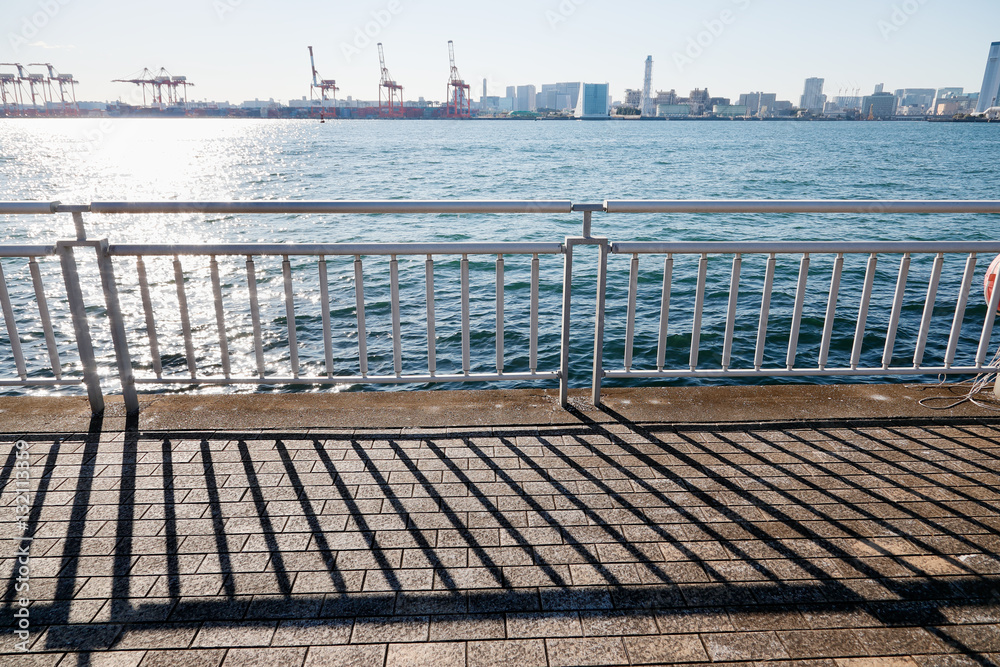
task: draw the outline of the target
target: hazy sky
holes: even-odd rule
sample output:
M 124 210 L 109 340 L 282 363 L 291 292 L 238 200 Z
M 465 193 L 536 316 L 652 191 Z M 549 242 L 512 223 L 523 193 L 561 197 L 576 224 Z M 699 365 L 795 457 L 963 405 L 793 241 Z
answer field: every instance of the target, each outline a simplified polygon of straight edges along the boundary
M 1000 40 L 1000 3 L 995 0 L 838 0 L 832 3 L 803 0 L 506 0 L 499 2 L 444 0 L 283 0 L 173 0 L 155 3 L 120 0 L 3 0 L 0 9 L 0 62 L 48 62 L 76 76 L 81 101 L 127 98 L 132 86 L 110 82 L 147 67 L 187 76 L 195 85 L 190 98 L 237 102 L 255 98 L 283 100 L 309 95 L 310 75 L 307 46 L 315 46 L 320 75 L 338 80 L 341 98 L 377 99 L 379 70 L 376 41 L 384 41 L 389 71 L 405 88 L 405 99 L 443 100 L 448 77 L 447 40 L 455 40 L 459 69 L 478 100 L 484 76 L 490 80 L 490 94 L 502 94 L 505 86 L 570 81 L 610 82 L 616 100 L 627 87 L 641 88 L 646 55 L 655 57 L 654 88 L 686 92 L 695 87 L 708 87 L 714 96 L 736 97 L 743 92 L 762 90 L 797 103 L 807 76 L 824 77 L 828 95 L 856 88 L 867 94 L 880 81 L 888 88 L 961 86 L 971 93 L 980 89 L 990 42 Z

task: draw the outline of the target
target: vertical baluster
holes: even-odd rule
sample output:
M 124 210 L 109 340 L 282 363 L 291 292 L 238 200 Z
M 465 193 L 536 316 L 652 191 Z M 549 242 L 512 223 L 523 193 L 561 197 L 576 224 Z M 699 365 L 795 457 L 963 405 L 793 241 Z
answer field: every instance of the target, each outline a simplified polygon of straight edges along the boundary
M 857 369 L 863 349 L 864 338 L 874 282 L 877 266 L 877 255 L 873 252 L 869 258 L 860 306 L 851 359 L 851 370 Z
M 796 298 L 791 329 L 788 354 L 786 361 L 787 370 L 793 370 L 796 359 L 804 307 L 804 303 L 808 280 L 808 275 L 810 264 L 810 256 L 806 252 L 801 260 L 799 277 L 796 294 Z
M 363 264 L 359 254 L 354 260 L 355 280 L 356 304 L 358 335 L 359 361 L 362 377 L 367 377 L 368 373 L 367 340 L 367 333 L 365 321 L 365 306 L 363 272 Z
M 592 379 L 592 402 L 595 407 L 601 405 L 602 382 L 605 375 L 604 364 L 604 347 L 606 316 L 606 296 L 608 253 L 610 249 L 608 243 L 604 242 L 599 245 L 599 257 L 597 279 L 596 308 L 595 313 L 595 340 Z
M 979 348 L 977 354 L 976 363 L 977 367 L 982 367 L 986 360 L 997 315 L 997 311 L 1000 306 L 1000 282 L 995 282 L 993 290 L 990 299 L 983 330 L 981 335 Z
M 463 374 L 468 375 L 471 369 L 470 354 L 470 296 L 469 273 L 469 264 L 468 255 L 463 255 L 461 262 L 461 300 L 462 354 L 462 370 Z
M 224 305 L 221 287 L 219 268 L 216 256 L 212 255 L 210 259 L 210 270 L 216 315 L 216 320 L 219 337 L 220 350 L 224 376 L 228 380 L 231 376 L 231 368 L 228 344 L 228 338 L 225 321 Z
M 663 283 L 661 297 L 661 307 L 659 329 L 657 361 L 657 370 L 662 371 L 665 365 L 669 315 L 673 267 L 673 254 L 668 254 L 664 262 Z
M 938 253 L 934 261 L 932 272 L 930 279 L 918 338 L 915 351 L 913 364 L 914 368 L 920 368 L 923 363 L 929 331 L 934 311 L 943 267 L 944 253 Z
M 56 379 L 62 379 L 61 364 L 56 344 L 46 297 L 45 298 L 44 286 L 41 276 L 40 269 L 35 257 L 30 257 L 29 267 L 32 278 L 36 300 L 51 367 Z
M 331 311 L 329 292 L 328 267 L 325 256 L 321 255 L 318 264 L 321 298 L 321 314 L 323 327 L 324 346 L 327 378 L 332 378 L 334 371 L 334 363 L 332 345 L 332 334 Z
M 392 325 L 393 351 L 393 363 L 395 376 L 399 378 L 402 374 L 401 318 L 400 313 L 399 279 L 398 262 L 396 255 L 392 255 L 390 261 L 390 290 Z
M 540 275 L 539 258 L 538 254 L 534 254 L 531 263 L 530 330 L 529 353 L 529 367 L 532 374 L 537 373 L 538 340 L 539 318 L 539 287 Z
M 434 266 L 434 261 L 432 255 L 428 255 L 425 263 L 426 281 L 427 332 L 428 350 L 428 371 L 431 376 L 436 375 L 436 334 L 435 311 Z
M 2 267 L 2 263 L 0 263 L 0 303 L 5 321 L 11 348 L 13 354 L 18 375 L 22 381 L 27 379 L 27 372 L 18 331 L 16 325 L 12 305 L 6 284 L 5 278 Z
M 197 366 L 185 288 L 183 271 L 178 255 L 175 255 L 173 264 L 177 296 L 187 358 L 187 363 L 191 378 L 196 380 L 197 376 Z
M 286 319 L 290 357 L 293 378 L 298 378 L 300 369 L 297 339 L 296 320 L 294 306 L 293 287 L 292 282 L 290 261 L 288 255 L 283 255 L 282 268 L 285 298 Z
M 960 340 L 962 327 L 964 322 L 966 309 L 977 262 L 977 253 L 971 253 L 968 259 L 957 304 L 945 359 L 945 367 L 949 369 L 953 365 L 959 340 Z
M 162 378 L 162 365 L 158 345 L 158 341 L 145 263 L 143 257 L 139 256 L 137 260 L 137 273 L 140 286 L 141 299 L 144 311 L 147 333 L 154 372 L 158 380 Z
M 255 265 L 252 256 L 248 255 L 246 261 L 247 279 L 254 339 L 254 347 L 258 374 L 259 378 L 264 379 L 266 373 L 263 348 L 260 312 L 259 308 L 257 284 L 255 269 Z
M 762 302 L 759 323 L 754 366 L 758 372 L 762 368 L 766 341 L 771 299 L 776 266 L 776 255 L 772 252 L 767 261 L 765 280 L 762 298 Z
M 883 369 L 888 369 L 892 361 L 899 324 L 911 262 L 911 257 L 910 253 L 905 253 L 901 261 L 889 326 L 887 331 L 885 347 L 882 364 Z
M 722 361 L 722 370 L 728 370 L 731 364 L 732 348 L 733 343 L 738 300 L 739 287 L 741 278 L 742 255 L 738 252 L 734 257 L 732 268 L 725 334 Z
M 700 353 L 700 341 L 704 304 L 704 297 L 706 288 L 708 255 L 703 253 L 700 258 L 697 282 L 697 287 L 696 300 L 692 331 L 692 339 L 690 357 L 690 366 L 692 371 L 697 370 Z
M 835 257 L 832 275 L 820 352 L 818 363 L 818 368 L 823 371 L 827 365 L 834 326 L 844 262 L 844 256 L 842 252 Z
M 505 291 L 504 260 L 502 255 L 498 255 L 496 265 L 496 332 L 497 374 L 503 374 L 504 370 L 504 311 Z
M 638 254 L 633 254 L 630 264 L 630 272 L 627 313 L 627 325 L 624 364 L 626 371 L 630 371 L 632 365 L 637 299 L 637 291 L 639 260 Z

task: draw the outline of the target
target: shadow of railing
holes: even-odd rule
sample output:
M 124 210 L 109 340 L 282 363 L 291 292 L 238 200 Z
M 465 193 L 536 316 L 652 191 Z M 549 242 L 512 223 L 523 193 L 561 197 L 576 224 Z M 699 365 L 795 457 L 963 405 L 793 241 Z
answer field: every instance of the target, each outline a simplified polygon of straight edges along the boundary
M 693 617 L 738 612 L 778 617 L 792 613 L 864 613 L 878 626 L 924 627 L 946 647 L 987 665 L 990 660 L 953 633 L 956 618 L 999 601 L 997 454 L 972 443 L 1000 444 L 1000 419 L 683 426 L 637 424 L 605 407 L 600 421 L 572 409 L 579 426 L 353 433 L 142 432 L 130 421 L 123 436 L 104 433 L 99 420 L 84 434 L 28 434 L 32 443 L 52 443 L 32 460 L 41 467 L 26 532 L 58 539 L 45 558 L 59 557 L 49 600 L 35 599 L 30 609 L 33 627 L 46 628 L 34 649 L 52 651 L 115 648 L 126 635 L 201 622 L 219 625 L 296 620 L 330 627 L 447 615 L 473 623 L 507 613 L 510 617 L 650 614 L 688 624 Z M 88 617 L 75 605 L 85 584 L 107 592 L 108 601 Z M 86 543 L 97 534 L 115 539 L 104 560 L 109 576 L 101 576 Z M 74 488 L 65 518 L 48 515 L 52 490 Z M 95 531 L 109 511 L 93 499 L 94 488 L 115 492 L 114 518 Z M 5 589 L 3 623 L 11 624 L 16 573 L 11 572 Z M 0 470 L 0 487 L 9 484 L 15 464 L 11 453 Z

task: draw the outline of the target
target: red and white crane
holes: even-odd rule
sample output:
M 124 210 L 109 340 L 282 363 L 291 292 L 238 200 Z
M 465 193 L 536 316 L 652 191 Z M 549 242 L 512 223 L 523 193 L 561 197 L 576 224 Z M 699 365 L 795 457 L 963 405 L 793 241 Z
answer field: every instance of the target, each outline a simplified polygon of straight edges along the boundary
M 3 105 L 3 111 L 5 115 L 23 115 L 24 94 L 23 85 L 20 75 L 21 73 L 21 66 L 14 63 L 0 63 L 0 67 L 8 67 L 16 69 L 16 73 L 5 72 L 0 72 L 0 99 Z
M 447 101 L 446 118 L 467 119 L 471 117 L 471 86 L 462 79 L 456 64 L 453 40 L 448 42 L 450 61 L 450 76 L 447 89 Z
M 38 63 L 28 65 L 48 68 L 48 82 L 50 101 L 55 102 L 55 94 L 54 87 L 58 89 L 59 99 L 61 110 L 64 115 L 79 114 L 79 109 L 75 95 L 75 84 L 80 83 L 74 79 L 73 74 L 61 74 L 49 63 Z
M 320 93 L 321 108 L 320 113 L 320 121 L 325 123 L 324 113 L 329 105 L 326 103 L 332 99 L 336 107 L 336 92 L 339 90 L 334 79 L 322 79 L 319 74 L 316 68 L 314 56 L 313 47 L 308 47 L 310 57 L 312 72 L 312 84 L 310 88 L 311 100 L 315 98 L 315 91 L 319 89 Z M 327 94 L 332 92 L 332 98 Z
M 382 42 L 377 44 L 381 69 L 381 81 L 379 91 L 379 113 L 381 118 L 400 118 L 404 117 L 402 94 L 403 86 L 393 80 L 386 66 Z

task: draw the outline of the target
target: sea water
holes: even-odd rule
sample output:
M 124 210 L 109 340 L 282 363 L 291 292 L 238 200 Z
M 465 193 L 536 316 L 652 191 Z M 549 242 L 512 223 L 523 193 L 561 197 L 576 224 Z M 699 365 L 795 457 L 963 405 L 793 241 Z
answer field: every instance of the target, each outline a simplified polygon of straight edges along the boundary
M 617 199 L 998 199 L 1000 133 L 996 125 L 935 123 L 751 122 L 609 122 L 307 121 L 222 119 L 12 119 L 0 121 L 0 199 L 62 202 L 401 199 L 559 199 L 588 204 Z M 85 216 L 89 235 L 116 243 L 561 241 L 582 231 L 582 215 L 329 215 L 182 215 Z M 615 241 L 730 241 L 997 240 L 997 216 L 869 215 L 594 215 L 593 232 Z M 147 259 L 165 371 L 185 375 L 187 370 L 171 258 Z M 495 256 L 471 258 L 473 371 L 492 372 L 495 366 Z M 315 259 L 293 258 L 302 374 L 325 375 Z M 404 373 L 424 373 L 427 367 L 423 257 L 401 259 Z M 460 370 L 459 257 L 439 257 L 436 268 L 439 373 Z M 330 261 L 336 373 L 359 373 L 351 257 Z M 366 260 L 367 339 L 372 373 L 392 373 L 392 348 L 386 260 Z M 207 375 L 221 372 L 206 258 L 184 258 L 199 369 Z M 529 258 L 506 257 L 506 371 L 527 371 Z M 573 366 L 573 385 L 585 385 L 592 346 L 596 254 L 582 249 L 574 270 Z M 255 375 L 243 261 L 221 261 L 235 373 Z M 261 260 L 258 270 L 269 372 L 278 375 L 288 361 L 280 264 Z M 642 258 L 635 367 L 648 369 L 655 361 L 663 257 Z M 744 258 L 733 367 L 752 364 L 766 256 Z M 667 365 L 684 367 L 689 351 L 697 258 L 677 258 Z M 765 366 L 783 366 L 800 257 L 781 256 L 778 263 Z M 539 368 L 553 370 L 558 362 L 562 258 L 542 258 Z M 704 364 L 719 365 L 732 257 L 712 257 L 701 346 Z M 42 376 L 46 361 L 25 262 L 3 261 L 28 359 Z M 816 256 L 810 273 L 798 366 L 815 366 L 833 257 Z M 850 352 L 866 257 L 848 257 L 830 364 L 844 364 Z M 0 217 L 0 243 L 46 243 L 75 236 L 69 215 Z M 116 264 L 136 371 L 148 376 L 152 364 L 132 261 Z M 608 367 L 622 364 L 629 258 L 611 258 L 608 289 Z M 878 364 L 899 261 L 881 261 L 862 363 Z M 894 363 L 906 365 L 912 354 L 930 268 L 929 258 L 915 258 Z M 951 257 L 946 268 L 928 348 L 928 358 L 943 354 L 965 258 Z M 958 361 L 971 363 L 986 307 L 974 289 Z M 65 303 L 50 303 L 67 373 L 75 369 L 72 329 Z M 0 377 L 16 376 L 5 328 L 0 335 Z M 113 375 L 107 336 L 93 320 L 104 374 Z M 92 317 L 99 318 L 103 305 L 99 284 L 86 285 Z M 46 286 L 57 294 L 60 287 L 56 262 L 47 262 Z M 93 266 L 81 259 L 84 276 L 93 276 Z

